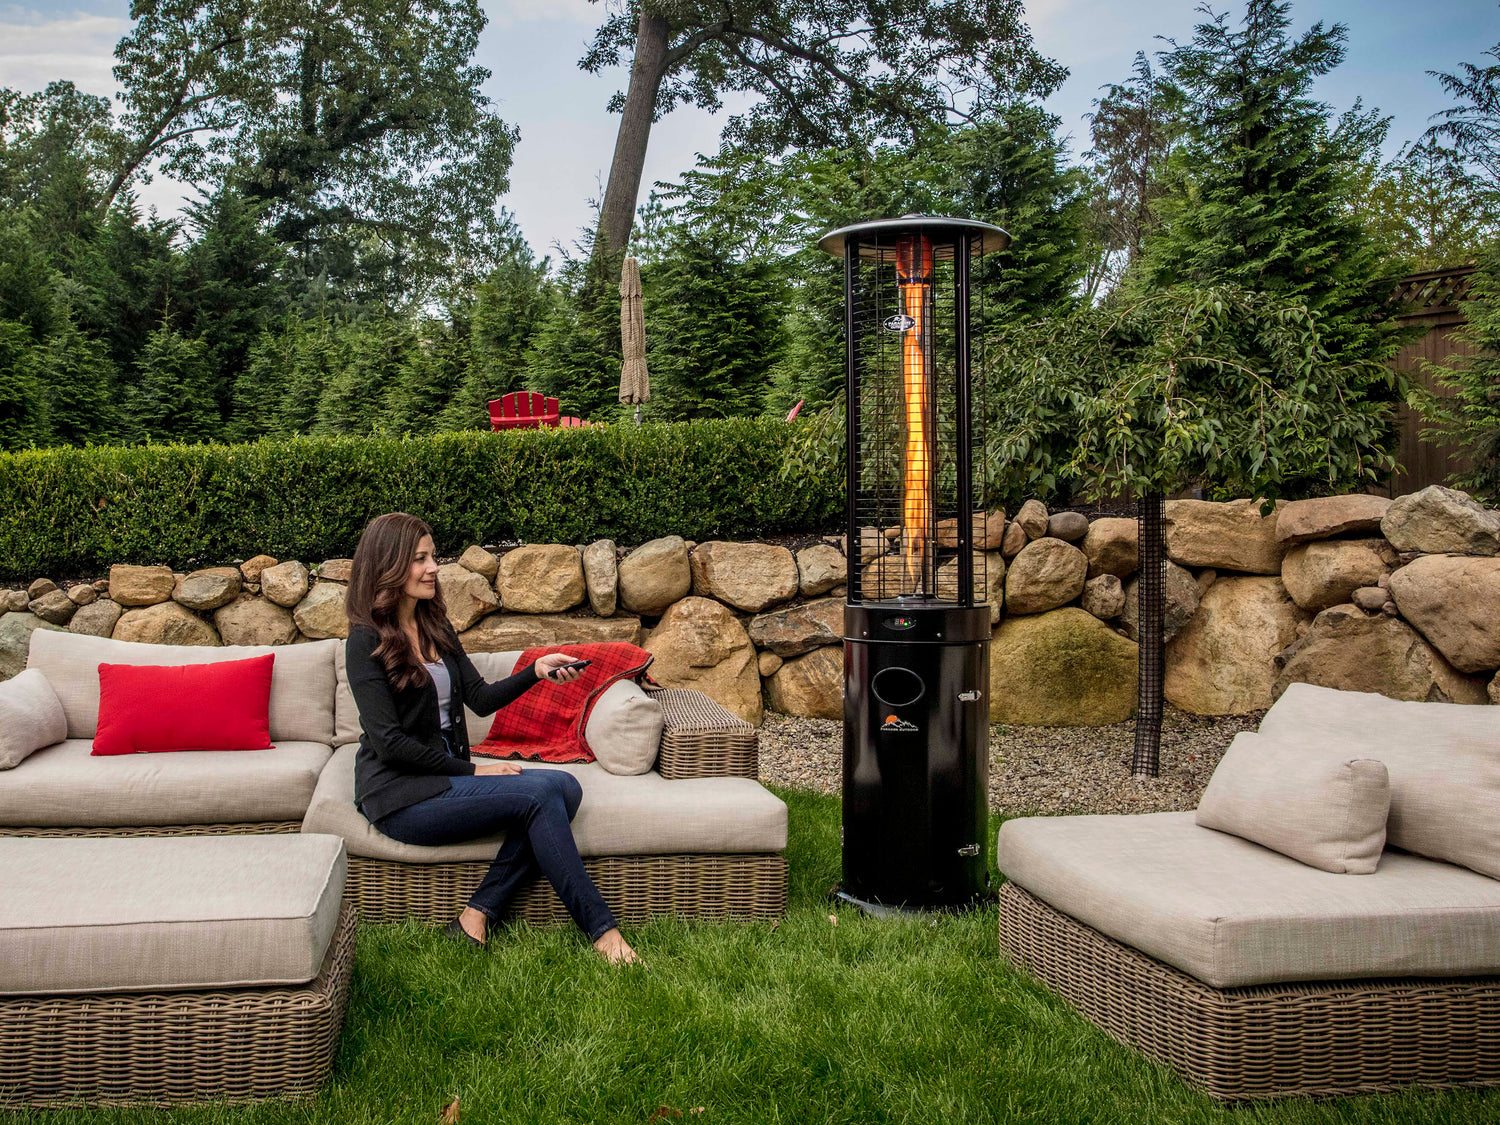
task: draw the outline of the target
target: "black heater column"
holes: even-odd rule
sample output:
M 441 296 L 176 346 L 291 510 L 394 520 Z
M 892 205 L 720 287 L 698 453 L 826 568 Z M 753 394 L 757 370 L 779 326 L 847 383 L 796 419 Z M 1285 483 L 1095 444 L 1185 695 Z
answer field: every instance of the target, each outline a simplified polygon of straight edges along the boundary
M 820 239 L 820 247 L 844 257 L 846 288 L 849 596 L 845 614 L 845 717 L 843 767 L 843 896 L 862 905 L 919 909 L 970 903 L 986 891 L 987 774 L 990 610 L 986 602 L 985 555 L 975 544 L 975 528 L 984 533 L 982 489 L 976 488 L 975 455 L 984 446 L 973 399 L 970 261 L 1009 242 L 1001 228 L 947 217 L 908 216 L 843 228 Z

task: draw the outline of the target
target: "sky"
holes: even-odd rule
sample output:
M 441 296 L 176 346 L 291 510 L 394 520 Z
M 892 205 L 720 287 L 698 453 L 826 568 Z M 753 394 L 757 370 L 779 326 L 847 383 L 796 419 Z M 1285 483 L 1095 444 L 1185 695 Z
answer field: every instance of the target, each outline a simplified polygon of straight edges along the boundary
M 475 60 L 493 73 L 485 88 L 504 120 L 520 128 L 509 193 L 502 200 L 539 256 L 572 245 L 591 217 L 589 199 L 601 197 L 619 118 L 606 112 L 606 102 L 628 79 L 628 65 L 594 76 L 576 67 L 602 15 L 602 5 L 584 0 L 481 0 L 489 19 Z M 1295 33 L 1319 21 L 1348 25 L 1347 60 L 1315 88 L 1315 95 L 1342 111 L 1359 98 L 1393 116 L 1388 155 L 1421 133 L 1431 115 L 1449 104 L 1431 70 L 1454 71 L 1462 60 L 1480 64 L 1482 51 L 1500 41 L 1500 3 L 1491 0 L 1296 0 L 1291 11 Z M 1161 50 L 1160 36 L 1187 40 L 1198 17 L 1195 0 L 1032 0 L 1027 15 L 1038 49 L 1070 69 L 1070 77 L 1046 105 L 1061 118 L 1075 154 L 1088 148 L 1087 114 L 1102 85 L 1127 79 L 1136 52 Z M 57 78 L 69 78 L 89 93 L 114 96 L 113 45 L 130 27 L 128 0 L 0 0 L 0 85 L 32 91 Z M 723 122 L 739 103 L 729 100 L 718 116 L 680 107 L 653 128 L 641 197 L 655 181 L 672 180 L 693 166 L 699 153 L 716 152 Z M 141 203 L 165 215 L 178 213 L 186 188 L 160 177 L 137 190 Z M 1214 8 L 1238 10 L 1239 1 L 1217 0 Z

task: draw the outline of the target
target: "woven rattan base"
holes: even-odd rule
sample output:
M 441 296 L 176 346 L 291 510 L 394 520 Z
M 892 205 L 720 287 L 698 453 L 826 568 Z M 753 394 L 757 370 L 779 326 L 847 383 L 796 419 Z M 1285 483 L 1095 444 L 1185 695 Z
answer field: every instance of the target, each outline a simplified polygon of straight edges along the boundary
M 778 918 L 786 911 L 787 869 L 783 855 L 771 854 L 710 855 L 683 854 L 585 858 L 584 866 L 620 922 L 637 923 L 662 914 L 704 919 Z M 458 914 L 489 867 L 485 862 L 410 864 L 350 855 L 346 901 L 354 904 L 363 920 L 374 922 L 398 921 L 410 917 L 429 922 L 446 922 Z M 535 925 L 567 924 L 570 918 L 548 883 L 537 878 L 522 889 L 510 913 Z
M 740 776 L 754 779 L 758 778 L 758 735 L 754 726 L 734 715 L 704 693 L 686 689 L 657 689 L 650 693 L 663 709 L 663 730 L 656 767 L 664 779 Z
M 248 1102 L 275 1096 L 311 1096 L 328 1077 L 344 1018 L 355 948 L 355 911 L 346 903 L 318 976 L 308 985 L 251 989 L 0 997 L 0 1106 L 157 1105 L 221 1101 Z
M 1305 982 L 1218 990 L 1116 941 L 1055 910 L 1009 882 L 1000 891 L 1000 948 L 1014 963 L 1031 971 L 1114 1039 L 1168 1065 L 1215 1097 L 1231 1100 L 1372 1093 L 1407 1087 L 1479 1087 L 1500 1085 L 1500 978 L 1429 979 Z
M 271 822 L 141 826 L 0 826 L 0 837 L 41 837 L 50 838 L 73 837 L 114 838 L 135 837 L 169 837 L 299 833 L 301 829 L 301 821 L 276 821 Z

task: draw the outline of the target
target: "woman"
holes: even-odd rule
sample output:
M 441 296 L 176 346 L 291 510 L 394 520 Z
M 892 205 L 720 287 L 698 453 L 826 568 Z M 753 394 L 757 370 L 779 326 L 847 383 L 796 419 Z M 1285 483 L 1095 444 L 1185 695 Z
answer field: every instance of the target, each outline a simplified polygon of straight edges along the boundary
M 500 682 L 488 683 L 480 676 L 449 623 L 438 585 L 432 531 L 424 521 L 405 513 L 390 513 L 373 520 L 362 534 L 353 559 L 347 601 L 350 631 L 346 646 L 347 672 L 363 728 L 356 764 L 356 805 L 383 834 L 413 845 L 438 846 L 462 842 L 506 830 L 507 838 L 462 913 L 445 928 L 449 935 L 482 945 L 492 922 L 521 883 L 540 867 L 571 915 L 606 959 L 615 963 L 639 960 L 582 865 L 570 827 L 583 795 L 575 777 L 558 769 L 523 770 L 511 760 L 471 763 L 463 707 L 488 716 L 540 682 L 563 683 L 578 677 L 569 656 L 554 653 Z

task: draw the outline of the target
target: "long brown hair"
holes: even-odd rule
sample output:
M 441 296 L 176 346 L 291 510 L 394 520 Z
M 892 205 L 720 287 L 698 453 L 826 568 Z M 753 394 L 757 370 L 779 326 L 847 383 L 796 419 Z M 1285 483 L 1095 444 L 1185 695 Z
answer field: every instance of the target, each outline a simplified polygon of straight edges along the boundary
M 433 534 L 427 522 L 402 511 L 378 516 L 363 531 L 353 557 L 345 610 L 351 625 L 364 625 L 375 629 L 380 639 L 372 654 L 384 664 L 394 689 L 425 685 L 431 680 L 418 652 L 398 623 L 397 612 L 421 538 Z M 440 585 L 432 599 L 417 599 L 415 610 L 416 625 L 425 649 L 440 653 L 455 649 Z

